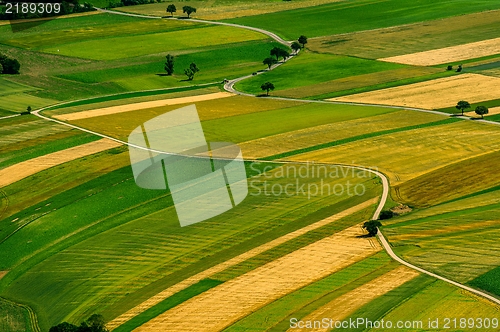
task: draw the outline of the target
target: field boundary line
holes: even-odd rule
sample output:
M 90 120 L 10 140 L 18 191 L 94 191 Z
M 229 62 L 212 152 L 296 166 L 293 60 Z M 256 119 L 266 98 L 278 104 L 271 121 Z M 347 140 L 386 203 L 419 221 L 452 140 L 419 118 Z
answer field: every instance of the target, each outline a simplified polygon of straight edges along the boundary
M 22 115 L 20 114 L 15 114 L 13 115 L 1 117 L 0 116 L 0 120 L 5 119 L 16 117 Z

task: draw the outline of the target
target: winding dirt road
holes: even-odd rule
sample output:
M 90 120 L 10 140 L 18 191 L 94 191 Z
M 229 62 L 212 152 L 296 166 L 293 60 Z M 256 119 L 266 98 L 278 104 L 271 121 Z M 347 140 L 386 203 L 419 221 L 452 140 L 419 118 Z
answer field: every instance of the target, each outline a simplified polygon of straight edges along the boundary
M 377 236 L 384 248 L 393 259 L 406 266 L 417 271 L 441 280 L 460 288 L 478 295 L 500 305 L 500 299 L 483 292 L 461 284 L 454 281 L 438 275 L 407 262 L 396 255 L 382 233 L 379 231 Z M 389 192 L 389 181 L 385 175 L 377 171 L 363 167 L 351 165 L 328 163 L 323 164 L 330 165 L 342 166 L 370 172 L 380 178 L 382 182 L 383 190 L 378 206 L 372 217 L 373 220 L 377 220 L 387 200 Z M 45 116 L 39 113 L 49 107 L 45 107 L 32 112 L 32 114 L 45 120 L 54 122 L 108 139 L 122 144 L 131 146 L 142 149 L 144 147 L 139 147 L 106 135 Z M 312 100 L 302 100 L 307 102 L 356 105 L 378 107 L 385 107 L 418 111 L 449 116 L 451 114 L 423 109 L 383 105 L 353 103 Z M 205 23 L 209 24 L 224 25 L 247 29 L 260 32 L 285 45 L 290 45 L 290 42 L 284 40 L 275 34 L 261 29 L 223 22 L 214 22 L 202 20 L 190 19 L 193 21 Z M 256 96 L 240 92 L 234 89 L 234 83 L 241 81 L 254 75 L 247 75 L 230 81 L 225 83 L 224 88 L 229 92 L 254 97 Z M 159 17 L 155 17 L 117 12 L 108 10 L 98 9 L 98 10 L 109 13 L 143 18 L 158 19 L 162 19 Z M 298 99 L 274 97 L 267 97 L 267 98 L 296 101 Z M 484 120 L 475 120 L 477 121 L 496 125 L 500 125 L 500 123 Z M 299 162 L 277 161 L 272 161 L 272 163 L 280 163 L 284 164 L 291 163 L 297 164 Z M 247 160 L 251 161 L 264 163 L 266 161 L 256 160 Z M 272 70 L 283 63 L 272 66 Z M 467 117 L 460 117 L 466 119 L 471 119 Z M 165 153 L 160 151 L 153 151 L 158 152 Z M 322 163 L 314 163 L 318 165 Z M 294 58 L 290 57 L 288 60 Z

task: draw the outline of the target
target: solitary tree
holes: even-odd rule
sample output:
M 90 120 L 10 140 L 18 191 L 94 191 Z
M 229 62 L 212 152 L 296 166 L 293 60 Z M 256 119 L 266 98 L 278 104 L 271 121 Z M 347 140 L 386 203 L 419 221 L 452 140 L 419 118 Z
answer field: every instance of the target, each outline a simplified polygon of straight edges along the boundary
M 295 54 L 296 53 L 301 49 L 301 48 L 300 44 L 297 42 L 293 42 L 291 45 L 291 47 Z
M 298 39 L 298 41 L 301 45 L 302 43 L 302 48 L 304 48 L 308 41 L 307 37 L 303 35 L 301 35 Z
M 261 89 L 264 91 L 266 91 L 266 95 L 269 95 L 269 91 L 275 89 L 275 87 L 271 82 L 267 82 L 261 85 Z
M 165 67 L 164 68 L 167 73 L 169 76 L 173 74 L 174 70 L 174 56 L 173 56 L 169 54 L 166 57 Z
M 455 109 L 461 110 L 463 116 L 465 108 L 466 109 L 467 109 L 471 108 L 470 104 L 466 101 L 462 101 L 464 100 L 460 101 L 459 101 L 455 107 L 457 108 Z
M 184 6 L 183 9 L 183 13 L 185 13 L 189 16 L 187 17 L 190 18 L 190 14 L 195 13 L 196 13 L 196 8 L 189 6 Z
M 193 80 L 194 76 L 199 70 L 195 63 L 191 63 L 189 67 L 190 68 L 185 69 L 184 72 L 186 76 L 187 76 L 189 81 Z
M 0 54 L 0 64 L 2 67 L 2 72 L 0 73 L 7 74 L 19 74 L 20 64 L 17 59 L 13 59 L 6 56 L 2 54 Z
M 171 13 L 172 18 L 173 17 L 173 13 L 176 12 L 176 6 L 173 4 L 171 4 L 167 6 L 166 12 Z
M 263 60 L 263 64 L 267 65 L 268 67 L 269 70 L 273 64 L 277 63 L 277 60 L 276 59 L 272 57 L 269 57 Z
M 378 227 L 382 226 L 382 224 L 377 220 L 372 220 L 368 221 L 363 224 L 363 228 L 367 231 L 369 236 L 375 236 L 378 232 Z
M 488 108 L 484 106 L 477 106 L 475 110 L 475 113 L 482 116 L 480 117 L 483 118 L 484 118 L 484 114 L 488 114 L 489 112 Z
M 30 113 L 31 113 L 32 109 L 31 106 L 28 106 L 27 108 L 27 112 Z

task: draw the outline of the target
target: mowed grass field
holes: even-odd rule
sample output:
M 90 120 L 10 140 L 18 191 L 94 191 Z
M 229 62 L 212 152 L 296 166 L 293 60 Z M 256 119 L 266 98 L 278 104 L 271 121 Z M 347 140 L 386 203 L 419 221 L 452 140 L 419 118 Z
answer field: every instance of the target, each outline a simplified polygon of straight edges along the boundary
M 317 175 L 299 176 L 277 163 L 246 163 L 250 195 L 239 205 L 221 216 L 181 229 L 169 192 L 142 189 L 135 185 L 125 145 L 58 165 L 0 188 L 0 296 L 33 307 L 43 330 L 63 321 L 78 323 L 97 312 L 110 322 L 138 307 L 143 308 L 128 316 L 116 331 L 155 330 L 154 323 L 180 312 L 185 307 L 197 308 L 197 299 L 208 299 L 219 306 L 231 296 L 212 296 L 230 288 L 233 300 L 257 282 L 274 277 L 265 270 L 272 266 L 285 276 L 275 284 L 286 285 L 285 278 L 295 279 L 297 290 L 290 286 L 271 301 L 265 300 L 225 327 L 228 332 L 253 329 L 288 330 L 291 318 L 321 317 L 321 313 L 339 313 L 339 318 L 409 320 L 448 317 L 497 317 L 498 306 L 394 263 L 373 241 L 365 260 L 363 254 L 333 274 L 309 277 L 303 284 L 295 278 L 321 266 L 312 258 L 348 255 L 339 243 L 327 241 L 341 237 L 347 243 L 370 240 L 350 237 L 363 233 L 359 225 L 371 217 L 382 188 L 379 178 L 338 166 L 335 178 Z M 207 141 L 233 141 L 241 146 L 244 157 L 352 164 L 378 169 L 389 176 L 393 188 L 386 208 L 401 202 L 414 208 L 412 213 L 385 221 L 383 230 L 399 255 L 420 266 L 498 295 L 498 222 L 500 198 L 500 179 L 492 173 L 499 158 L 500 138 L 497 126 L 433 114 L 380 107 L 367 107 L 236 96 L 196 103 Z M 231 79 L 266 67 L 261 62 L 277 44 L 254 32 L 177 20 L 144 19 L 105 14 L 59 19 L 15 35 L 0 27 L 0 50 L 19 58 L 23 65 L 22 74 L 0 79 L 0 107 L 8 104 L 5 114 L 55 102 L 129 91 L 175 87 L 171 90 L 140 92 L 83 100 L 45 112 L 51 116 L 131 103 L 217 93 L 221 86 L 193 87 L 187 85 Z M 471 3 L 460 0 L 445 2 L 418 1 L 341 1 L 311 8 L 314 0 L 283 2 L 242 1 L 230 2 L 213 0 L 176 2 L 178 10 L 187 3 L 199 8 L 197 15 L 220 15 L 218 19 L 259 14 L 285 8 L 293 10 L 235 19 L 269 28 L 293 40 L 301 33 L 312 37 L 424 21 L 404 37 L 404 28 L 394 30 L 396 42 L 421 31 L 438 36 L 435 43 L 456 38 L 446 21 L 426 21 L 464 13 L 464 41 L 481 31 L 493 39 L 497 20 L 489 13 L 482 22 L 467 13 L 500 7 L 491 0 Z M 294 97 L 327 98 L 456 74 L 437 67 L 415 67 L 377 61 L 349 52 L 348 47 L 336 54 L 323 54 L 306 50 L 277 70 L 242 82 L 236 87 L 258 94 L 263 80 L 270 80 L 278 87 L 272 94 Z M 0 120 L 0 169 L 46 154 L 95 141 L 100 138 L 29 116 Z M 153 117 L 186 105 L 172 105 L 80 120 L 71 123 L 125 140 L 132 129 Z M 0 329 L 29 330 L 27 314 L 0 299 L 0 305 L 13 319 L 0 314 Z M 275 190 L 300 184 L 344 188 L 341 194 L 310 193 L 289 195 Z M 164 58 L 169 52 L 177 57 L 174 77 L 162 77 Z M 183 69 L 193 61 L 202 69 L 193 82 L 184 82 Z M 164 10 L 166 3 L 120 8 L 129 11 Z M 317 254 L 299 254 L 323 241 L 327 249 Z M 279 263 L 296 256 L 300 272 L 290 264 L 281 272 Z M 364 188 L 363 195 L 351 195 L 345 191 L 347 184 Z M 216 307 L 223 314 L 244 310 L 235 304 L 228 309 Z M 287 167 L 318 170 L 318 165 L 291 164 Z M 213 319 L 208 305 L 195 316 Z M 180 324 L 174 328 L 190 330 L 202 323 Z M 430 47 L 433 38 L 425 36 L 422 47 Z M 370 52 L 362 44 L 352 52 Z M 389 53 L 406 44 L 399 43 Z
M 240 250 L 265 239 L 269 241 L 273 235 L 314 221 L 328 210 L 328 216 L 334 211 L 340 212 L 347 206 L 373 196 L 378 190 L 378 183 L 371 178 L 349 177 L 352 183 L 365 183 L 367 194 L 357 197 L 319 195 L 308 200 L 298 194 L 291 197 L 283 195 L 269 197 L 264 195 L 263 181 L 254 183 L 253 195 L 249 195 L 246 201 L 230 211 L 231 217 L 226 214 L 188 228 L 179 228 L 174 209 L 165 193 L 138 189 L 131 178 L 130 169 L 126 167 L 62 194 L 66 202 L 85 195 L 86 199 L 78 199 L 61 207 L 58 199 L 41 202 L 40 216 L 25 226 L 12 237 L 2 242 L 1 246 L 10 247 L 13 241 L 26 243 L 15 252 L 2 257 L 2 270 L 11 270 L 1 281 L 6 296 L 17 298 L 34 306 L 39 313 L 42 326 L 67 319 L 76 321 L 92 312 L 106 312 L 110 315 L 117 314 L 126 307 L 152 295 L 164 284 L 175 280 L 174 272 L 185 274 L 183 268 L 193 272 L 197 270 L 196 265 L 205 266 L 217 260 L 214 255 L 208 263 L 202 258 L 219 252 L 220 256 L 237 254 Z M 25 223 L 32 216 L 26 215 L 29 209 L 21 214 L 12 216 L 9 221 L 17 218 L 16 223 Z M 271 182 L 284 185 L 295 179 L 277 177 Z M 345 183 L 346 178 L 334 179 L 323 179 L 329 183 Z M 305 183 L 319 181 L 317 179 L 304 179 Z M 61 264 L 64 260 L 66 268 L 61 274 Z M 28 291 L 26 284 L 27 280 L 33 288 Z M 77 167 L 71 162 L 65 168 Z M 74 235 L 65 240 L 65 233 Z M 39 236 L 40 229 L 44 229 L 43 237 Z M 52 290 L 56 290 L 60 296 L 54 296 Z M 23 186 L 22 182 L 28 180 L 21 181 L 14 185 Z M 244 244 L 242 249 L 232 247 Z M 73 222 L 65 222 L 69 216 Z M 110 264 L 110 256 L 115 257 Z M 44 213 L 49 208 L 51 213 Z
M 500 22 L 499 10 L 463 15 L 457 17 L 453 17 L 392 27 L 374 31 L 364 31 L 345 34 L 312 38 L 308 42 L 307 47 L 312 50 L 324 53 L 343 54 L 372 59 L 376 59 L 437 49 L 500 37 L 497 26 Z
M 261 15 L 251 16 L 227 20 L 230 22 L 263 28 L 277 33 L 291 40 L 295 39 L 302 35 L 309 37 L 325 36 L 386 27 L 432 20 L 488 10 L 499 9 L 500 5 L 497 1 L 489 0 L 478 2 L 472 2 L 464 0 L 456 0 L 441 2 L 426 0 L 416 2 L 409 0 L 403 0 L 375 1 L 363 0 L 354 2 L 343 1 L 317 6 Z
M 8 25 L 0 26 L 0 50 L 19 60 L 21 64 L 21 75 L 9 75 L 1 92 L 1 107 L 5 112 L 25 110 L 28 105 L 34 108 L 53 104 L 57 101 L 69 100 L 130 91 L 188 86 L 202 83 L 221 82 L 225 78 L 233 78 L 265 68 L 261 61 L 276 44 L 270 41 L 265 35 L 247 30 L 221 26 L 212 26 L 185 21 L 137 18 L 102 13 L 88 16 L 68 17 L 50 21 L 34 28 L 14 34 Z M 176 57 L 174 76 L 166 77 L 164 69 L 165 57 L 169 53 Z M 183 70 L 193 62 L 201 69 L 193 81 L 188 82 Z M 191 38 L 199 34 L 202 38 Z
M 267 81 L 272 82 L 275 86 L 275 90 L 271 94 L 277 93 L 281 90 L 292 89 L 302 89 L 303 93 L 307 91 L 310 86 L 321 83 L 353 76 L 407 68 L 407 66 L 387 63 L 351 57 L 338 56 L 327 54 L 318 54 L 305 51 L 300 53 L 297 57 L 272 71 L 251 78 L 238 83 L 234 86 L 238 90 L 258 94 L 262 93 L 260 86 Z

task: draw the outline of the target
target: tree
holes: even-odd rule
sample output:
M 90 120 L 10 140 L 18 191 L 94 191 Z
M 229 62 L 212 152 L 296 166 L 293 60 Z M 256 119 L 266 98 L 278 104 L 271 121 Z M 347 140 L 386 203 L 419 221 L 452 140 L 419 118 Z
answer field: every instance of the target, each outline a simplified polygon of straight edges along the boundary
M 302 43 L 302 48 L 304 48 L 308 41 L 306 36 L 302 35 L 298 38 L 298 41 L 301 45 Z
M 291 45 L 291 47 L 295 54 L 299 51 L 298 50 L 302 49 L 301 48 L 300 44 L 297 42 L 293 42 Z
M 189 81 L 193 80 L 194 76 L 199 70 L 195 63 L 191 63 L 189 67 L 190 68 L 185 69 L 184 72 L 186 76 L 187 76 Z
M 460 101 L 459 101 L 455 107 L 457 108 L 455 109 L 461 110 L 462 114 L 462 117 L 464 114 L 464 110 L 472 107 L 470 105 L 467 101 L 462 101 L 464 100 Z
M 271 70 L 271 66 L 276 63 L 277 63 L 277 60 L 276 59 L 272 57 L 269 57 L 263 60 L 263 64 L 267 65 L 269 70 L 270 68 Z
M 104 319 L 102 315 L 94 314 L 93 314 L 86 320 L 86 324 L 90 327 L 90 331 L 95 332 L 108 332 L 108 329 L 106 328 Z
M 284 60 L 290 56 L 289 52 L 279 47 L 273 47 L 275 48 L 271 49 L 270 54 L 271 56 L 275 56 L 277 61 L 279 60 L 279 57 L 283 57 Z
M 489 112 L 488 108 L 484 106 L 477 106 L 475 110 L 475 113 L 482 116 L 480 117 L 483 118 L 484 118 L 484 114 L 488 114 Z
M 269 95 L 269 91 L 275 89 L 275 87 L 271 82 L 267 82 L 261 85 L 261 89 L 264 91 L 266 91 L 266 95 Z
M 270 50 L 270 54 L 271 56 L 275 56 L 277 61 L 279 60 L 279 59 L 281 48 L 277 47 L 274 47 L 274 48 Z
M 394 212 L 390 210 L 384 210 L 383 212 L 382 210 L 379 216 L 379 220 L 383 220 L 392 218 L 394 216 Z
M 382 224 L 377 220 L 371 220 L 369 221 L 368 221 L 363 224 L 363 228 L 368 231 L 368 235 L 371 236 L 375 236 L 378 232 L 378 227 L 382 226 Z
M 173 13 L 176 12 L 176 6 L 173 4 L 171 4 L 167 6 L 166 12 L 171 13 L 172 18 L 173 17 Z
M 190 18 L 190 14 L 195 13 L 196 13 L 196 8 L 189 6 L 184 6 L 183 9 L 183 13 L 185 13 L 189 16 L 187 17 Z
M 166 57 L 165 67 L 164 68 L 167 73 L 169 76 L 173 74 L 174 70 L 174 56 L 173 56 L 169 54 Z
M 31 113 L 32 109 L 31 106 L 28 106 L 27 108 L 27 112 L 30 113 Z
M 2 67 L 2 72 L 0 73 L 7 74 L 18 74 L 19 72 L 20 67 L 20 63 L 15 59 L 10 58 L 2 54 L 0 54 L 0 64 Z
M 282 57 L 284 61 L 290 56 L 290 53 L 287 51 L 283 49 L 280 49 L 279 56 L 281 56 Z
M 50 328 L 49 331 L 50 332 L 78 332 L 78 327 L 72 324 L 65 322 L 64 322 Z

